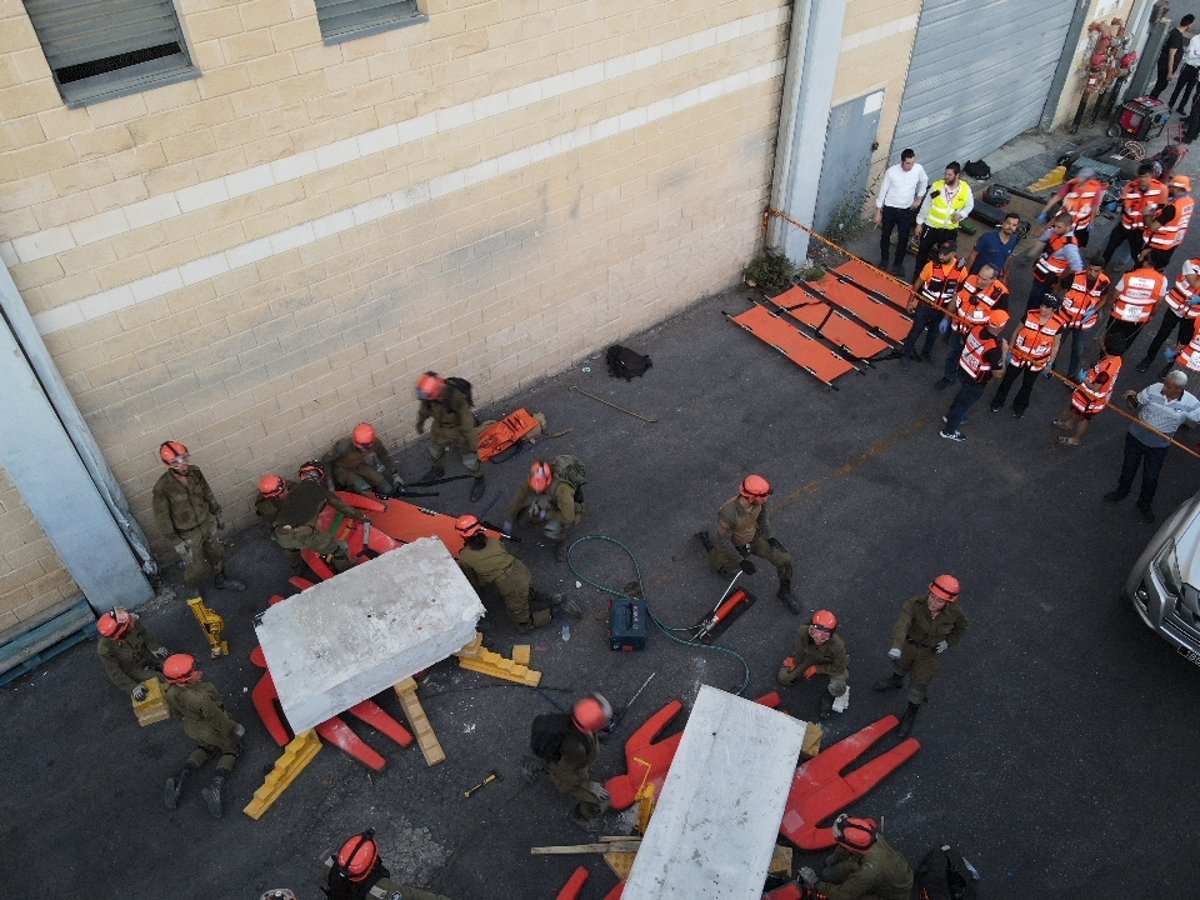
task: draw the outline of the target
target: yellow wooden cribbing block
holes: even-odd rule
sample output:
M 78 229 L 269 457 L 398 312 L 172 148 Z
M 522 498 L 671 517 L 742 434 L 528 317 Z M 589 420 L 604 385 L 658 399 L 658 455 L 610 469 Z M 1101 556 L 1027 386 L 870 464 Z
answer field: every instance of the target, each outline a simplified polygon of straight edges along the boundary
M 519 644 L 513 646 L 512 655 L 512 659 L 517 663 L 528 666 L 531 661 L 531 645 L 527 644 Z
M 1040 179 L 1032 184 L 1028 186 L 1027 190 L 1035 193 L 1062 185 L 1067 174 L 1067 170 L 1065 166 L 1059 165 L 1053 169 Z
M 823 730 L 820 726 L 810 722 L 805 722 L 806 728 L 802 746 L 802 761 L 806 761 L 813 758 L 820 753 L 824 734 Z
M 540 685 L 541 673 L 487 649 L 482 646 L 483 634 L 477 633 L 475 639 L 458 652 L 460 667 L 471 671 L 533 687 Z
M 161 682 L 156 678 L 151 678 L 141 683 L 148 691 L 147 699 L 140 701 L 132 701 L 133 708 L 140 727 L 166 720 L 170 717 L 170 708 L 166 701 Z
M 604 854 L 604 859 L 609 868 L 617 878 L 623 881 L 628 879 L 637 853 L 636 851 L 617 851 Z
M 780 845 L 776 845 L 773 851 L 768 870 L 769 874 L 787 878 L 791 877 L 793 862 L 793 853 L 792 848 Z
M 287 745 L 271 771 L 244 810 L 245 814 L 257 821 L 273 804 L 307 766 L 321 749 L 322 744 L 314 730 L 308 730 L 297 736 Z
M 433 766 L 445 760 L 445 754 L 416 694 L 417 686 L 414 678 L 407 678 L 393 687 L 428 766 Z

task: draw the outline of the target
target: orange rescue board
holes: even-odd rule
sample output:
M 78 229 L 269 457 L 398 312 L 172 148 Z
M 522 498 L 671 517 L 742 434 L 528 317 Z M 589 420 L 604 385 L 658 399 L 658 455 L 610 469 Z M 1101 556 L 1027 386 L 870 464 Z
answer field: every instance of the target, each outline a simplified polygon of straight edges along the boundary
M 757 305 L 737 316 L 727 316 L 730 320 L 786 356 L 797 365 L 826 385 L 833 387 L 833 381 L 850 372 L 858 371 L 856 366 L 785 320 L 772 314 L 767 308 Z

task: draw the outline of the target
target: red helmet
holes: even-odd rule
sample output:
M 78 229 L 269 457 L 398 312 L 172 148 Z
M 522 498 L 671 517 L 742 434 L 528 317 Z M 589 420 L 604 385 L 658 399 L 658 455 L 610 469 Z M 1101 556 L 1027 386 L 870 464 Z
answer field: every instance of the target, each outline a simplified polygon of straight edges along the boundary
M 740 495 L 749 500 L 757 500 L 764 501 L 771 495 L 771 487 L 768 481 L 760 475 L 752 474 L 745 478 L 740 487 Z
M 326 476 L 325 467 L 317 460 L 309 460 L 300 467 L 298 471 L 298 477 L 302 480 L 307 481 L 324 482 Z
M 581 731 L 588 734 L 594 734 L 608 727 L 612 719 L 613 711 L 610 703 L 600 693 L 592 693 L 578 700 L 573 707 L 572 716 L 573 723 Z
M 415 389 L 416 397 L 421 400 L 437 400 L 442 396 L 446 382 L 435 372 L 427 371 L 418 379 Z
M 936 577 L 929 587 L 929 592 L 940 599 L 952 603 L 956 601 L 961 589 L 959 580 L 955 576 L 948 574 L 943 574 Z
M 368 423 L 360 423 L 355 428 L 352 434 L 352 441 L 354 445 L 361 449 L 365 449 L 370 447 L 376 442 L 376 432 L 372 425 Z
M 100 635 L 111 640 L 120 640 L 128 633 L 136 617 L 129 613 L 124 607 L 115 607 L 102 615 L 97 622 L 97 629 Z
M 813 615 L 811 621 L 811 626 L 830 633 L 834 632 L 839 624 L 836 617 L 831 611 L 825 610 L 818 610 Z
M 553 470 L 549 463 L 542 461 L 535 461 L 531 466 L 528 484 L 536 493 L 544 493 L 549 487 L 553 479 Z
M 337 866 L 348 880 L 356 883 L 365 880 L 379 863 L 378 845 L 374 838 L 373 829 L 368 830 L 352 837 L 345 842 L 338 854 Z
M 184 684 L 198 681 L 202 674 L 196 667 L 196 661 L 193 656 L 183 653 L 179 653 L 169 656 L 164 662 L 162 671 L 165 678 L 172 684 Z
M 265 498 L 274 498 L 283 496 L 286 491 L 286 482 L 282 477 L 276 474 L 269 474 L 262 477 L 259 483 L 259 491 L 261 496 Z
M 851 817 L 844 813 L 836 818 L 833 824 L 833 829 L 835 840 L 841 846 L 853 852 L 861 854 L 865 853 L 873 847 L 877 839 L 879 828 L 876 820 L 868 818 Z
M 479 519 L 475 516 L 470 514 L 466 514 L 456 519 L 455 526 L 457 532 L 465 538 L 470 538 L 481 532 L 482 526 Z
M 163 462 L 168 465 L 180 458 L 185 458 L 190 455 L 187 447 L 181 443 L 176 441 L 167 441 L 160 445 L 160 456 Z

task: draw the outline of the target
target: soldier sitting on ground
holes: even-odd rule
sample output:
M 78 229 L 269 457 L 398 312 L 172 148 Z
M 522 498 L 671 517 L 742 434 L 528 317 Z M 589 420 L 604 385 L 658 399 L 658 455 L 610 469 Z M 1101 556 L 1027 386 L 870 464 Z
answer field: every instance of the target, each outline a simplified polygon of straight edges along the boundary
M 829 678 L 827 689 L 822 695 L 819 715 L 823 720 L 831 715 L 835 699 L 845 694 L 848 688 L 848 654 L 842 638 L 834 633 L 838 624 L 836 616 L 828 610 L 819 610 L 813 614 L 809 624 L 797 631 L 795 655 L 785 659 L 777 674 L 777 680 L 784 685 L 793 685 L 801 676 L 808 680 L 823 675 Z
M 524 519 L 542 526 L 543 534 L 552 542 L 557 563 L 566 560 L 566 529 L 582 522 L 583 502 L 582 489 L 586 472 L 583 463 L 575 457 L 563 454 L 552 462 L 538 461 L 532 463 L 528 480 L 519 490 L 510 508 L 503 530 L 511 533 L 514 523 L 520 523 Z
M 368 521 L 364 512 L 351 506 L 323 486 L 320 482 L 304 478 L 296 486 L 283 494 L 273 533 L 276 542 L 286 550 L 298 553 L 306 549 L 311 549 L 327 560 L 337 572 L 342 572 L 354 565 L 354 561 L 350 560 L 345 542 L 337 540 L 331 532 L 323 530 L 318 526 L 318 519 L 327 504 L 346 517 L 364 522 Z
M 98 618 L 97 629 L 100 636 L 97 645 L 97 653 L 108 677 L 117 688 L 131 696 L 134 701 L 145 700 L 148 693 L 142 682 L 161 677 L 162 662 L 170 655 L 168 649 L 153 641 L 137 615 L 122 607 L 115 607 Z
M 403 484 L 384 445 L 379 441 L 374 427 L 368 423 L 359 423 L 349 437 L 340 439 L 331 448 L 329 455 L 335 484 L 340 489 L 350 491 L 366 496 L 376 495 L 387 498 L 397 495 Z
M 832 826 L 837 847 L 826 859 L 826 866 L 819 875 L 809 866 L 799 869 L 799 880 L 826 900 L 909 900 L 913 887 L 914 873 L 902 855 L 883 839 L 875 819 L 851 817 L 843 813 L 836 818 Z

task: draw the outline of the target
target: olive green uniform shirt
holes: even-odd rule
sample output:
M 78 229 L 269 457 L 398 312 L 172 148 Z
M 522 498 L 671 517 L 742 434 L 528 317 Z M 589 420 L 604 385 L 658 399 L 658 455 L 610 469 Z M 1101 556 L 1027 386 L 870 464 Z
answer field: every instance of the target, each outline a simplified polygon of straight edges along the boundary
M 816 644 L 809 633 L 809 628 L 806 626 L 797 632 L 795 653 L 796 669 L 802 673 L 810 666 L 816 666 L 817 673 L 829 676 L 832 680 L 843 681 L 848 680 L 848 654 L 843 639 L 836 634 L 831 634 L 828 641 L 821 645 Z
M 188 684 L 167 684 L 165 691 L 166 700 L 171 708 L 182 720 L 186 734 L 202 747 L 214 747 L 228 753 L 238 753 L 239 741 L 235 732 L 236 724 L 224 709 L 220 694 L 214 685 L 201 681 Z
M 591 767 L 598 755 L 598 741 L 596 735 L 586 734 L 572 726 L 563 739 L 560 758 L 549 765 L 549 773 L 554 786 L 559 792 L 570 796 L 576 792 L 587 787 L 591 782 Z
M 740 548 L 752 543 L 755 537 L 761 537 L 764 541 L 769 540 L 771 536 L 767 512 L 765 505 L 746 510 L 739 501 L 740 497 L 736 496 L 722 505 L 718 513 L 716 545 L 724 551 L 736 553 L 740 556 Z
M 950 645 L 958 644 L 968 629 L 969 623 L 965 614 L 955 603 L 948 603 L 936 617 L 929 611 L 927 603 L 928 595 L 917 595 L 906 600 L 893 630 L 891 646 L 902 649 L 906 641 L 921 649 L 931 650 L 944 639 Z
M 506 550 L 498 539 L 489 536 L 486 543 L 482 549 L 474 549 L 465 544 L 458 557 L 458 564 L 470 580 L 473 574 L 481 587 L 495 582 L 508 572 L 509 568 L 516 562 L 516 558 Z
M 215 518 L 222 510 L 199 466 L 191 466 L 186 483 L 181 483 L 170 470 L 163 473 L 153 488 L 153 510 L 158 527 L 163 534 L 173 540 L 182 539 L 189 533 L 198 529 L 209 530 L 215 526 Z
M 443 398 L 438 400 L 424 400 L 419 404 L 417 420 L 419 430 L 427 420 L 432 419 L 431 437 L 438 445 L 453 448 L 464 453 L 471 453 L 477 449 L 476 420 L 474 412 L 465 395 L 451 384 L 446 384 Z
M 832 868 L 845 878 L 838 882 L 820 882 L 816 888 L 829 900 L 909 900 L 912 891 L 914 876 L 911 868 L 903 856 L 880 836 L 870 850 L 861 855 L 851 853 L 840 846 L 837 851 L 839 861 Z
M 575 525 L 580 520 L 575 500 L 575 487 L 566 481 L 554 478 L 546 492 L 538 494 L 528 483 L 523 484 L 511 505 L 508 516 L 508 521 L 515 521 L 522 512 L 526 510 L 530 520 L 536 522 L 544 522 L 550 519 L 559 521 L 565 526 Z
M 159 663 L 153 655 L 150 637 L 140 621 L 135 620 L 130 629 L 121 640 L 114 640 L 101 636 L 97 644 L 97 652 L 106 674 L 115 686 L 124 692 L 129 694 L 139 683 L 159 676 Z

